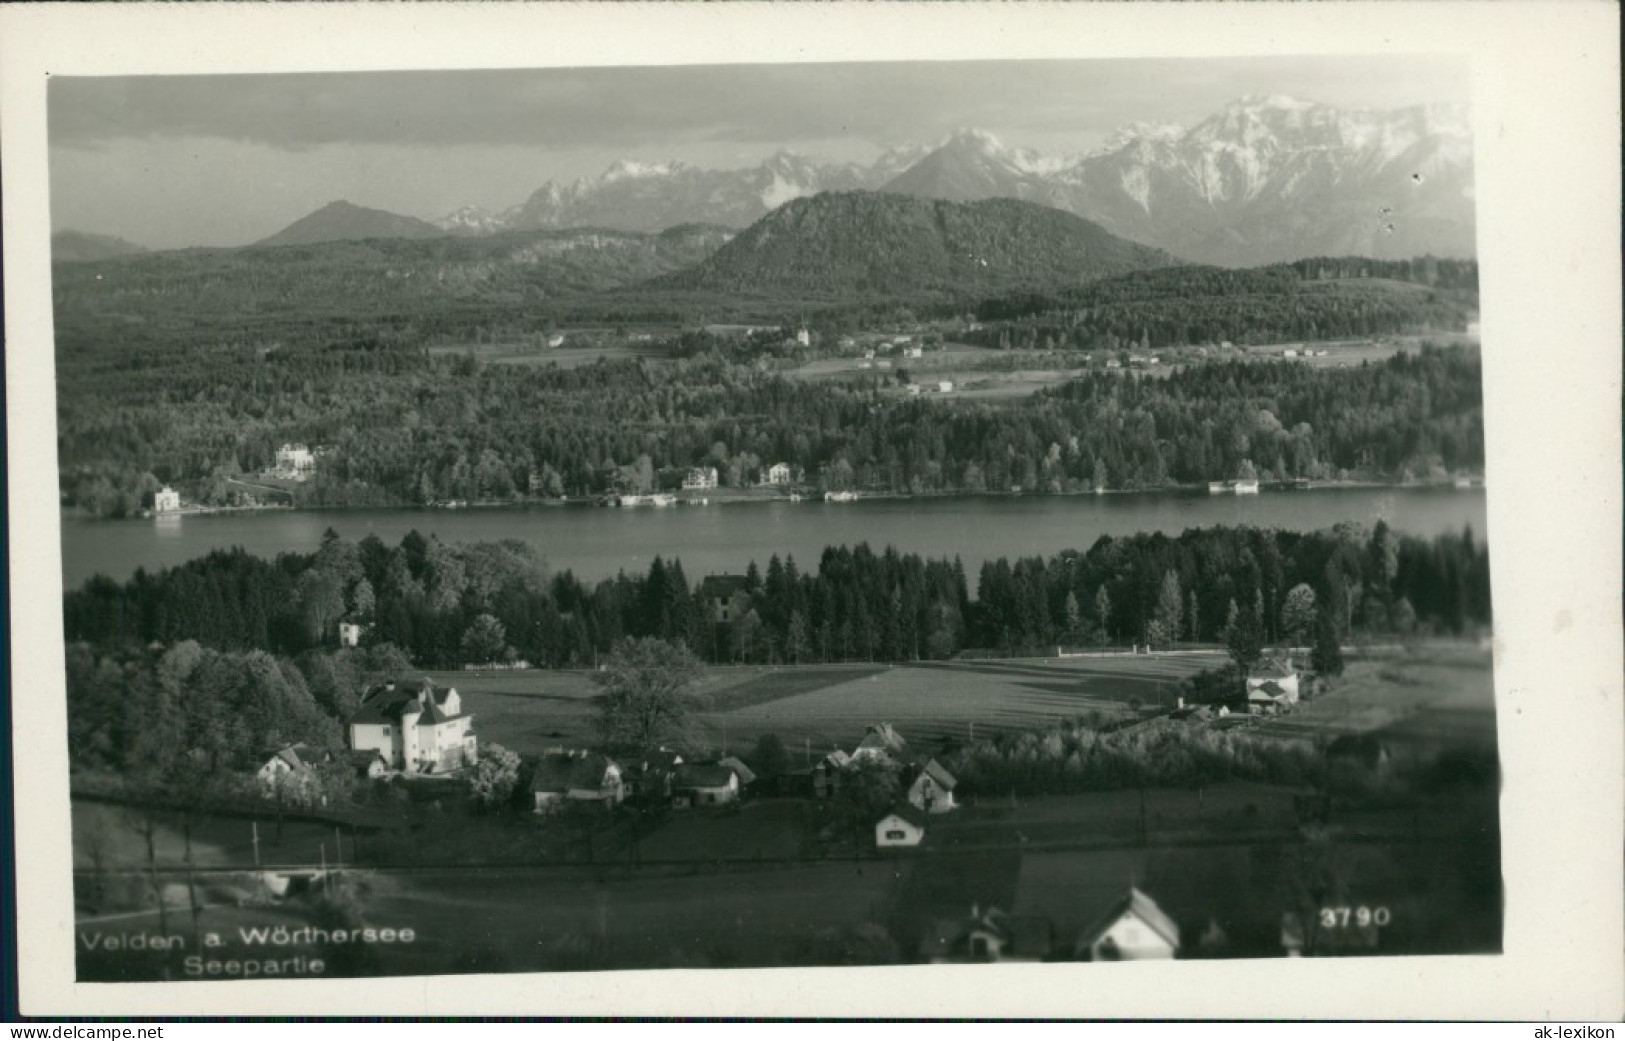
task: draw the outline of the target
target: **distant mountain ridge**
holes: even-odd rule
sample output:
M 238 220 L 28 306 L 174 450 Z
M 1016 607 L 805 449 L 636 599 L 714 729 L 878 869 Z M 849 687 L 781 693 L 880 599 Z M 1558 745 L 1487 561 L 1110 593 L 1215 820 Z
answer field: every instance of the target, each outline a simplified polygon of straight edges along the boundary
M 986 130 L 961 130 L 934 145 L 895 148 L 872 164 L 826 164 L 784 151 L 755 168 L 710 171 L 679 162 L 618 161 L 600 176 L 562 185 L 550 181 L 519 206 L 485 220 L 479 230 L 594 225 L 646 232 L 689 221 L 745 226 L 790 199 L 857 188 L 954 201 L 1011 198 L 1041 203 L 1095 221 L 1115 234 L 1201 262 L 1241 267 L 1317 255 L 1356 254 L 1381 257 L 1476 255 L 1476 233 L 1471 132 L 1461 106 L 1424 106 L 1372 112 L 1348 111 L 1280 95 L 1241 97 L 1193 127 L 1150 123 L 1130 124 L 1089 154 L 1051 158 L 1007 146 Z M 455 214 L 436 223 L 447 231 L 469 232 L 468 220 Z
M 1386 111 L 1347 111 L 1278 94 L 1242 97 L 1191 127 L 1167 123 L 1130 123 L 1092 153 L 1053 157 L 1006 145 L 988 130 L 960 130 L 931 145 L 907 145 L 890 150 L 870 164 L 824 162 L 784 150 L 755 166 L 730 170 L 705 169 L 678 161 L 618 160 L 600 175 L 564 184 L 548 181 L 523 202 L 499 213 L 470 205 L 432 221 L 343 202 L 331 203 L 258 242 L 258 247 L 372 239 L 499 235 L 508 232 L 586 228 L 648 233 L 690 223 L 745 228 L 790 201 L 829 192 L 864 190 L 957 202 L 1004 198 L 1033 202 L 1083 217 L 1117 236 L 1202 263 L 1246 267 L 1323 255 L 1475 257 L 1476 224 L 1472 136 L 1462 106 L 1417 106 Z M 65 246 L 56 259 L 102 255 L 97 246 Z
M 289 225 L 280 231 L 253 244 L 257 247 L 309 245 L 343 241 L 360 241 L 370 239 L 416 239 L 442 237 L 446 232 L 433 224 L 411 217 L 357 205 L 342 200 L 330 203 Z
M 53 262 L 68 262 L 95 261 L 143 254 L 149 252 L 146 248 L 118 237 L 88 233 L 65 229 L 53 234 L 51 240 L 51 258 Z
M 1079 217 L 1023 201 L 999 198 L 963 203 L 848 190 L 793 200 L 763 217 L 695 267 L 657 280 L 658 287 L 743 293 L 795 293 L 810 296 L 904 296 L 938 294 L 970 297 L 1016 288 L 1076 286 L 1098 278 L 1172 264 L 1177 259 L 1162 251 L 1128 242 Z

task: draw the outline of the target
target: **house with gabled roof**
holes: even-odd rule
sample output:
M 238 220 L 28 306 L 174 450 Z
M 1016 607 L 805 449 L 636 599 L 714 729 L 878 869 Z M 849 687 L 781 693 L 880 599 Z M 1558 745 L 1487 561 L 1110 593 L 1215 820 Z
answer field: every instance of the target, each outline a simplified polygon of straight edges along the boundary
M 1049 919 L 1038 916 L 1012 916 L 993 906 L 984 910 L 974 905 L 968 918 L 934 920 L 926 927 L 920 949 L 921 960 L 936 964 L 1003 962 L 1039 962 L 1049 956 L 1053 947 L 1053 927 Z
M 1295 704 L 1299 699 L 1299 678 L 1297 670 L 1292 666 L 1290 658 L 1264 657 L 1249 670 L 1246 681 L 1246 689 L 1250 702 L 1255 691 L 1264 690 L 1265 696 L 1281 704 Z
M 454 687 L 438 687 L 428 678 L 417 680 L 391 680 L 369 689 L 348 722 L 350 748 L 356 751 L 377 750 L 390 768 L 407 773 L 448 773 L 477 759 L 477 742 L 472 730 L 473 716 L 463 713 L 460 697 Z
M 662 746 L 630 760 L 623 761 L 623 777 L 628 786 L 630 795 L 648 803 L 666 803 L 672 798 L 675 771 L 684 761 L 680 753 Z
M 723 805 L 738 802 L 743 785 L 739 774 L 736 769 L 722 762 L 705 763 L 683 763 L 677 767 L 672 782 L 673 804 L 679 808 Z
M 602 754 L 579 750 L 545 752 L 537 761 L 532 772 L 531 785 L 534 812 L 545 813 L 560 808 L 568 803 L 612 809 L 626 799 L 626 786 L 620 765 Z
M 750 596 L 746 577 L 726 574 L 708 575 L 701 582 L 696 591 L 697 598 L 710 610 L 713 621 L 720 623 L 729 623 L 735 621 L 750 609 Z
M 852 762 L 851 757 L 841 750 L 837 749 L 824 756 L 811 770 L 813 793 L 816 798 L 832 797 L 839 789 L 842 774 Z
M 927 815 L 904 800 L 899 800 L 875 825 L 875 839 L 877 848 L 914 847 L 920 845 L 926 835 Z
M 906 796 L 909 803 L 929 814 L 939 814 L 955 810 L 954 790 L 958 782 L 934 757 L 917 771 L 911 780 L 907 781 Z
M 888 761 L 901 764 L 907 761 L 908 751 L 906 742 L 889 722 L 868 725 L 865 736 L 851 755 L 852 761 L 869 760 Z
M 271 786 L 283 777 L 306 774 L 316 766 L 328 761 L 331 756 L 324 750 L 315 748 L 304 743 L 297 743 L 284 746 L 271 753 L 255 775 L 262 785 Z
M 1175 957 L 1180 947 L 1180 927 L 1146 894 L 1131 885 L 1126 893 L 1100 914 L 1081 931 L 1074 947 L 1074 956 L 1080 960 L 1097 961 L 1170 959 Z

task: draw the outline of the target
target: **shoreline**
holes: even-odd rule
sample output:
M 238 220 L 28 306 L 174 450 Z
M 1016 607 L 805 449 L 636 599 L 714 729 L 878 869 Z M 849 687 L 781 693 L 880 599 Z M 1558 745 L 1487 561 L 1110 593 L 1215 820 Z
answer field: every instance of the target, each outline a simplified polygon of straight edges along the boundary
M 642 504 L 619 507 L 603 503 L 603 496 L 539 498 L 447 504 L 337 505 L 303 506 L 272 504 L 249 506 L 208 506 L 188 504 L 179 510 L 157 513 L 149 508 L 125 517 L 97 517 L 71 506 L 60 509 L 61 522 L 87 523 L 166 519 L 219 514 L 292 513 L 449 512 L 591 507 L 634 510 L 737 505 L 743 503 L 826 503 L 824 492 L 810 489 L 796 493 L 755 494 L 737 489 L 708 489 L 705 495 L 673 493 L 675 500 L 667 505 Z M 1168 484 L 1153 488 L 1103 489 L 1063 491 L 939 491 L 917 492 L 856 490 L 854 499 L 839 501 L 843 506 L 854 502 L 915 500 L 1053 498 L 1178 495 L 1221 498 L 1237 496 L 1233 490 L 1213 491 L 1207 483 Z M 1427 491 L 1487 491 L 1484 475 L 1475 474 L 1438 480 L 1407 482 L 1355 479 L 1311 480 L 1300 483 L 1260 481 L 1258 494 L 1288 494 L 1319 491 L 1358 490 Z

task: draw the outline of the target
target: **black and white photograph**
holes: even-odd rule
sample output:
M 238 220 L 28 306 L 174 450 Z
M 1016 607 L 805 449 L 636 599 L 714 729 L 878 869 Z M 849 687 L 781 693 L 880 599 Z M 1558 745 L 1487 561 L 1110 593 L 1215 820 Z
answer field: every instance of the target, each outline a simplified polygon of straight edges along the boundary
M 164 984 L 495 976 L 842 969 L 850 976 L 958 971 L 962 987 L 1015 962 L 1089 988 L 1116 978 L 1104 962 L 1233 962 L 1235 988 L 1264 989 L 1305 961 L 1497 961 L 1509 948 L 1506 735 L 1538 710 L 1498 695 L 1509 540 L 1489 504 L 1536 493 L 1499 468 L 1486 391 L 1486 368 L 1537 344 L 1496 338 L 1479 182 L 1485 122 L 1467 52 L 1313 51 L 778 60 L 756 49 L 725 60 L 60 73 L 42 87 L 48 167 L 48 339 L 38 346 L 53 395 L 28 406 L 53 433 L 32 465 L 54 477 L 57 589 L 27 608 L 55 625 L 57 776 L 46 776 L 69 846 L 74 984 Z

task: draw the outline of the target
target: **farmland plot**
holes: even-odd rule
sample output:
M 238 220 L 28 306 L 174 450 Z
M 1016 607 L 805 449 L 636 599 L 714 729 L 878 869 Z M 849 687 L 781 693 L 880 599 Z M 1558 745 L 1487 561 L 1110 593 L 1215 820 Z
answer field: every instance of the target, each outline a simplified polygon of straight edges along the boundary
M 715 733 L 725 725 L 730 734 L 776 733 L 793 745 L 810 745 L 822 750 L 855 745 L 869 723 L 891 721 L 908 740 L 968 736 L 973 725 L 980 732 L 1034 729 L 1095 711 L 1114 717 L 1132 712 L 1134 703 L 1151 706 L 1172 698 L 1178 683 L 1195 672 L 1218 665 L 1220 655 L 939 663 L 899 666 L 758 705 L 704 717 Z

